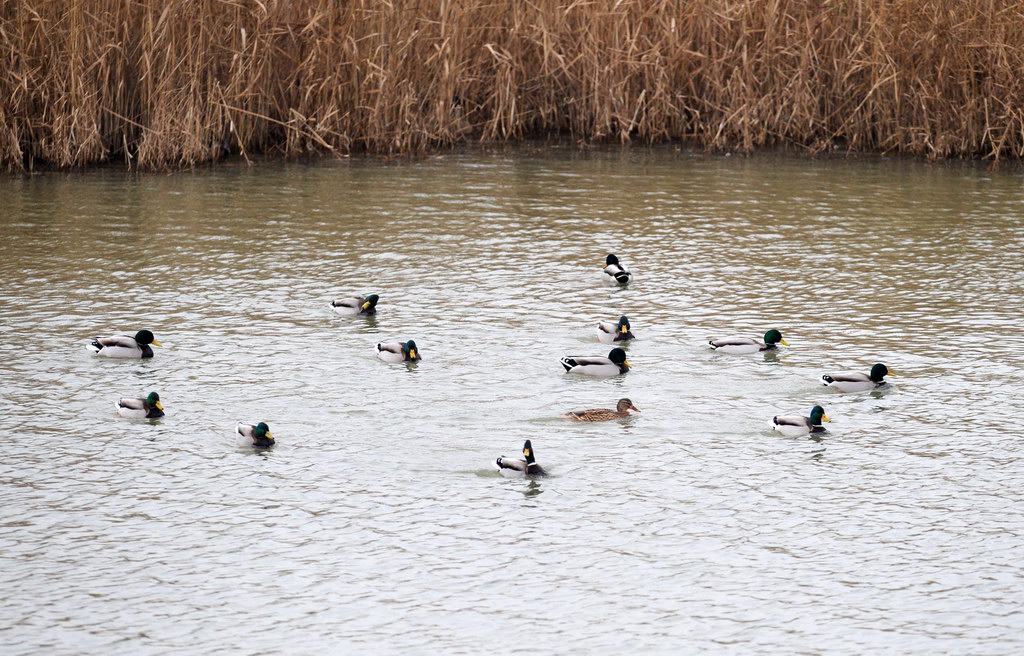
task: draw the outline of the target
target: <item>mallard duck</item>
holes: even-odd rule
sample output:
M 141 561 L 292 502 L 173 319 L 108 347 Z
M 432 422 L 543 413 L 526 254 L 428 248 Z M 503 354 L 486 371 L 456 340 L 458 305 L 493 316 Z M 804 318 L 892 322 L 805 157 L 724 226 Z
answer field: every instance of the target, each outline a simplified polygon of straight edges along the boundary
M 163 408 L 158 393 L 153 392 L 144 398 L 123 398 L 117 401 L 115 405 L 119 416 L 135 418 L 145 418 L 149 419 L 158 418 L 164 416 Z
M 251 446 L 257 448 L 268 448 L 273 446 L 277 442 L 270 432 L 269 426 L 264 421 L 254 425 L 239 423 L 236 427 L 236 441 L 239 446 Z
M 884 379 L 885 375 L 895 376 L 883 363 L 876 363 L 868 374 L 850 371 L 826 374 L 821 377 L 824 385 L 836 388 L 844 392 L 853 392 L 870 390 L 889 384 Z
M 626 285 L 632 280 L 632 274 L 622 265 L 614 254 L 608 254 L 606 258 L 606 264 L 603 270 L 605 283 L 612 285 Z
M 601 408 L 568 412 L 565 416 L 573 421 L 584 421 L 588 422 L 603 421 L 625 418 L 631 416 L 629 410 L 639 411 L 628 398 L 622 398 L 618 402 L 615 410 Z
M 96 338 L 86 348 L 96 355 L 115 358 L 152 358 L 154 354 L 149 345 L 162 346 L 159 342 L 155 341 L 153 333 L 148 330 L 139 330 L 134 337 L 126 335 L 119 335 L 102 338 Z
M 374 293 L 361 298 L 359 297 L 343 298 L 332 301 L 331 305 L 335 312 L 342 315 L 375 315 L 376 311 L 375 307 L 380 297 Z
M 600 322 L 597 328 L 598 340 L 602 343 L 610 344 L 610 343 L 633 340 L 635 337 L 631 331 L 630 322 L 626 316 L 621 316 L 617 323 L 607 322 Z
M 728 337 L 710 340 L 709 344 L 711 348 L 719 352 L 735 354 L 743 354 L 774 350 L 779 343 L 789 346 L 789 344 L 778 330 L 773 329 L 766 332 L 763 339 L 743 337 Z
M 496 459 L 495 464 L 502 476 L 510 478 L 529 476 L 548 476 L 547 472 L 536 462 L 531 441 L 526 439 L 523 448 L 523 454 L 526 460 L 518 459 L 512 459 L 501 456 Z
M 387 343 L 378 343 L 376 346 L 377 357 L 386 362 L 396 363 L 405 362 L 419 362 L 421 359 L 415 343 L 412 339 L 404 343 L 399 342 Z
M 626 360 L 625 351 L 621 348 L 613 348 L 606 357 L 594 356 L 587 357 L 575 356 L 562 358 L 560 362 L 567 372 L 595 376 L 613 376 L 626 373 L 631 366 Z
M 795 437 L 827 431 L 820 423 L 831 421 L 821 406 L 816 405 L 811 409 L 809 417 L 795 415 L 785 416 L 776 416 L 772 419 L 774 430 L 786 436 Z

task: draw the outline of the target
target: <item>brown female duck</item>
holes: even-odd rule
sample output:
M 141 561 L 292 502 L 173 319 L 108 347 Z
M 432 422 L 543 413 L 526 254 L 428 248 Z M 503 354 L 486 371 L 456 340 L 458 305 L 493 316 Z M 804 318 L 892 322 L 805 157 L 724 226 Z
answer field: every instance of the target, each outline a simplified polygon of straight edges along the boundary
M 629 410 L 639 411 L 628 398 L 623 398 L 618 401 L 616 410 L 606 409 L 602 408 L 576 411 L 566 413 L 565 417 L 573 421 L 605 421 L 624 418 L 631 416 Z

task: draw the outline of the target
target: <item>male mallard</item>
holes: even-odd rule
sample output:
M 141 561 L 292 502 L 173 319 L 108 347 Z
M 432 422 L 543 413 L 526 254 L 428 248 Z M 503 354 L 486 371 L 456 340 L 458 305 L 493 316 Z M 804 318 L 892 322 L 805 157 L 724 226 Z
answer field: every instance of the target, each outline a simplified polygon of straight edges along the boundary
M 809 417 L 795 415 L 785 416 L 776 416 L 772 419 L 775 430 L 786 436 L 795 437 L 827 431 L 820 423 L 830 421 L 821 406 L 816 405 L 811 409 Z
M 164 416 L 163 408 L 158 393 L 152 391 L 146 398 L 123 398 L 116 402 L 117 414 L 123 417 L 154 419 Z
M 709 344 L 711 348 L 719 352 L 735 354 L 744 354 L 777 349 L 776 345 L 780 343 L 789 347 L 789 344 L 778 330 L 773 329 L 766 332 L 763 339 L 743 337 L 729 337 L 709 340 Z
M 887 375 L 896 375 L 881 363 L 876 363 L 868 374 L 850 371 L 827 374 L 820 377 L 824 385 L 836 388 L 844 392 L 853 392 L 871 390 L 888 384 L 883 377 Z
M 102 338 L 95 338 L 86 348 L 96 355 L 115 358 L 152 358 L 154 354 L 149 345 L 162 346 L 159 342 L 155 341 L 153 333 L 148 330 L 140 330 L 134 336 L 120 335 Z
M 361 298 L 356 297 L 336 299 L 330 303 L 335 312 L 342 315 L 363 315 L 365 316 L 377 314 L 375 307 L 380 297 L 376 294 L 372 294 Z
M 618 401 L 616 410 L 606 409 L 602 408 L 576 411 L 569 412 L 563 416 L 574 421 L 585 421 L 589 422 L 598 421 L 605 421 L 624 418 L 631 416 L 628 410 L 641 411 L 633 405 L 630 399 L 623 398 Z
M 377 357 L 386 362 L 396 363 L 405 362 L 419 362 L 421 359 L 415 343 L 412 339 L 404 343 L 399 342 L 387 343 L 378 343 L 376 346 Z
M 548 476 L 547 472 L 536 462 L 532 447 L 531 440 L 526 440 L 523 447 L 523 454 L 526 460 L 518 459 L 510 459 L 503 456 L 497 458 L 495 464 L 502 476 L 510 478 L 529 476 Z
M 605 283 L 612 285 L 617 284 L 625 286 L 631 281 L 632 275 L 619 261 L 617 257 L 613 254 L 608 254 L 606 260 L 606 264 L 603 270 Z
M 583 357 L 579 356 L 565 357 L 560 361 L 566 372 L 596 376 L 613 376 L 626 373 L 631 366 L 626 360 L 625 351 L 621 348 L 613 348 L 606 357 L 595 356 Z
M 257 448 L 267 448 L 272 447 L 276 442 L 270 431 L 269 427 L 265 422 L 261 422 L 255 425 L 239 423 L 236 427 L 236 441 L 239 446 L 251 446 Z
M 617 323 L 607 322 L 600 322 L 597 328 L 598 340 L 602 343 L 610 344 L 615 342 L 626 341 L 636 338 L 631 332 L 630 322 L 626 316 L 621 316 Z

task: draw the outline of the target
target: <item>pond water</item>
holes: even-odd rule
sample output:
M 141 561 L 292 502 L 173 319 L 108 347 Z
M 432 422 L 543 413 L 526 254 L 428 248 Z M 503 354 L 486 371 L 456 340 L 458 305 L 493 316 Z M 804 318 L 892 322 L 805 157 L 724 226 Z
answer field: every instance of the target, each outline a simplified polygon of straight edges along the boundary
M 396 163 L 359 159 L 138 175 L 112 170 L 0 180 L 2 458 L 0 465 L 0 644 L 5 654 L 187 654 L 430 653 L 1004 654 L 1024 651 L 1024 517 L 1022 503 L 1024 317 L 1024 178 L 1018 171 L 878 159 L 836 161 L 710 156 L 674 150 L 523 149 L 476 151 Z M 562 355 L 607 355 L 594 327 L 623 314 L 633 323 L 629 374 L 601 380 L 563 374 Z M 89 356 L 90 338 L 150 328 L 162 345 L 150 361 L 116 361 Z M 880 361 L 896 373 L 887 389 L 844 395 L 819 384 L 823 372 L 868 369 Z M 761 334 L 778 327 L 791 345 L 776 353 L 729 356 L 706 348 L 708 337 Z M 782 437 L 769 428 L 774 414 L 807 414 L 818 403 L 832 420 L 824 437 Z M 491 466 L 497 456 L 518 456 L 528 438 L 549 478 L 505 480 Z M 168 414 L 157 421 L 121 419 L 114 401 L 158 390 Z M 642 413 L 607 423 L 566 423 L 562 412 L 614 405 L 629 396 Z M 269 452 L 238 448 L 231 433 L 238 422 L 268 422 L 278 444 Z M 414 338 L 424 359 L 415 366 L 379 362 L 374 344 Z M 379 293 L 376 318 L 339 317 L 328 306 L 335 297 Z M 636 276 L 625 290 L 601 285 L 605 254 L 615 252 Z

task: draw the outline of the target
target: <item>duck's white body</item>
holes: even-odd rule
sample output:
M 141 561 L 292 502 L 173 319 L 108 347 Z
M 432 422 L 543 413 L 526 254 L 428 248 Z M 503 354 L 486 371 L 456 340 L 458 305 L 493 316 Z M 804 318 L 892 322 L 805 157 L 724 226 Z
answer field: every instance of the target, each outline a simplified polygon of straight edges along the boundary
M 378 343 L 375 347 L 377 357 L 383 361 L 391 363 L 414 362 L 418 362 L 422 359 L 414 343 L 410 353 L 414 356 L 407 360 L 403 347 L 410 343 L 394 342 L 389 343 Z
M 616 323 L 612 322 L 600 322 L 597 328 L 597 337 L 599 342 L 607 344 L 632 340 L 636 337 L 629 331 L 622 333 Z
M 602 271 L 602 280 L 606 285 L 613 286 L 625 286 L 632 280 L 633 274 L 620 264 L 607 264 Z
M 360 314 L 363 299 L 358 297 L 354 297 L 352 298 L 338 299 L 332 302 L 332 308 L 337 314 L 347 316 Z
M 820 405 L 816 405 L 810 409 L 809 416 L 796 415 L 776 416 L 772 418 L 772 428 L 784 436 L 793 437 L 805 436 L 813 433 L 823 433 L 828 432 L 821 423 L 831 421 Z
M 365 297 L 353 297 L 337 299 L 331 302 L 332 309 L 339 315 L 348 316 L 362 315 L 365 316 L 372 316 L 376 314 L 376 304 L 378 299 L 378 295 L 372 295 Z
M 147 345 L 140 345 L 133 337 L 126 335 L 118 335 L 104 338 L 97 338 L 85 348 L 93 354 L 104 357 L 130 359 L 141 359 L 145 357 L 152 357 L 153 353 L 151 348 Z
M 236 443 L 238 447 L 253 446 L 254 442 L 254 434 L 255 424 L 248 424 L 238 423 L 235 428 L 235 433 Z
M 274 445 L 275 442 L 272 437 L 268 433 L 269 443 L 261 444 L 255 434 L 256 428 L 255 424 L 238 423 L 235 428 L 236 445 L 239 447 L 247 447 L 266 448 Z
M 141 398 L 123 398 L 114 403 L 118 415 L 122 417 L 142 419 L 149 418 L 156 418 L 164 415 L 163 411 L 149 406 L 145 399 Z M 151 412 L 154 416 L 150 417 Z
M 406 360 L 401 350 L 401 343 L 380 343 L 375 346 L 377 356 L 380 360 L 391 363 L 400 363 Z
M 868 374 L 852 371 L 846 371 L 823 375 L 821 379 L 825 386 L 835 388 L 843 392 L 857 392 L 870 390 L 887 385 L 886 381 L 876 382 L 871 379 Z
M 502 456 L 495 461 L 495 466 L 503 477 L 508 478 L 523 478 L 527 476 L 527 464 L 525 460 L 521 459 L 513 459 Z
M 755 353 L 766 350 L 766 344 L 761 340 L 754 338 L 734 336 L 712 340 L 708 343 L 714 351 L 730 354 L 744 354 Z
M 586 357 L 578 356 L 561 358 L 561 362 L 567 373 L 579 374 L 598 377 L 608 377 L 623 374 L 628 371 L 628 367 L 617 364 L 613 362 L 609 358 L 601 356 L 590 356 Z
M 809 419 L 805 417 L 793 415 L 794 416 L 777 416 L 773 418 L 773 423 L 772 428 L 781 434 L 788 437 L 798 437 L 808 435 L 813 432 L 822 432 L 824 429 L 820 431 L 815 431 Z
M 532 449 L 532 445 L 531 441 L 527 440 L 524 445 L 523 453 L 526 459 L 514 459 L 503 456 L 497 458 L 494 463 L 500 474 L 507 478 L 520 478 L 528 476 L 548 476 L 547 472 L 536 462 Z

